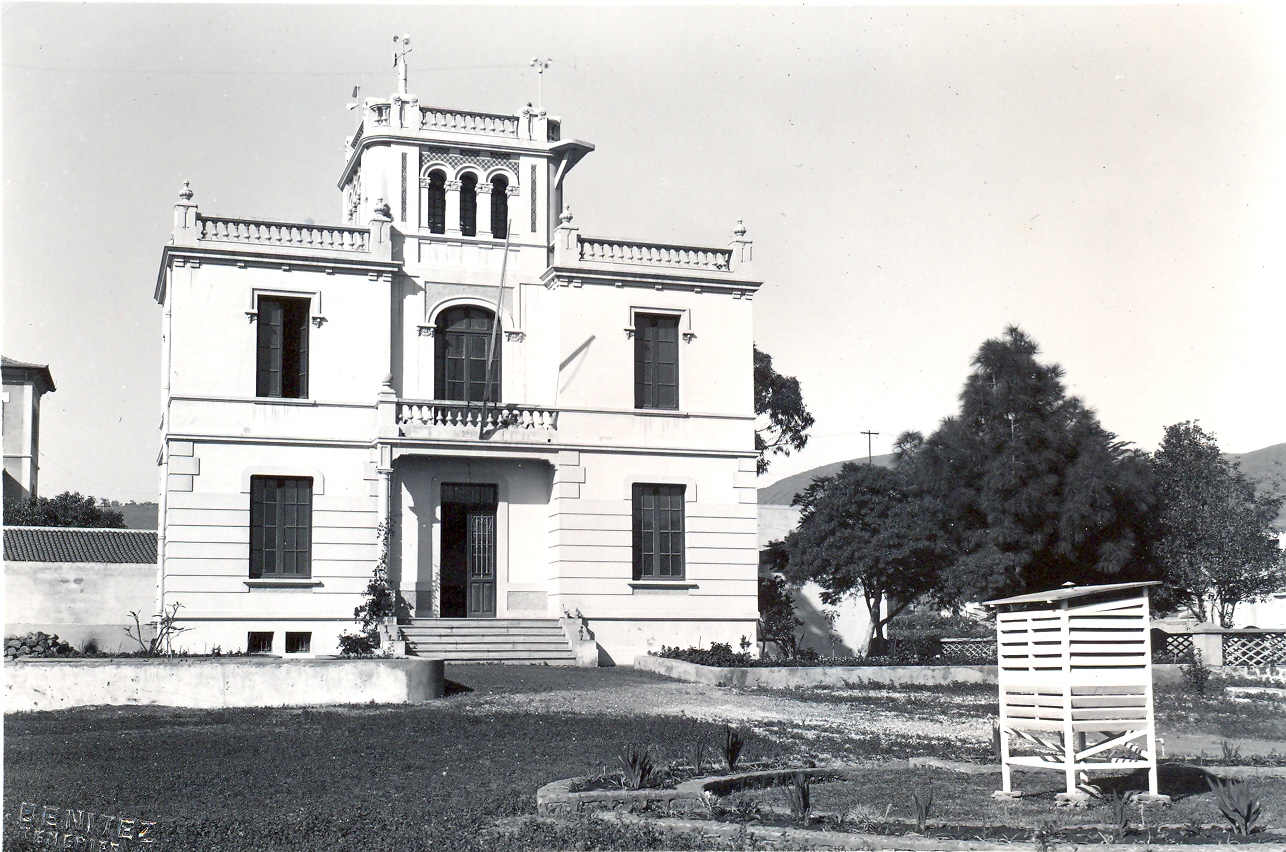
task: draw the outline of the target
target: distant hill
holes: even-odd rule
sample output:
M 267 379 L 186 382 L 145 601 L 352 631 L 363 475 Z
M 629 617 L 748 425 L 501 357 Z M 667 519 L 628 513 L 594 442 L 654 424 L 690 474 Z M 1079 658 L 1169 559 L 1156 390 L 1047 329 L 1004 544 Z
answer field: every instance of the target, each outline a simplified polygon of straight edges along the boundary
M 1242 471 L 1259 485 L 1260 490 L 1286 496 L 1286 442 L 1243 454 L 1225 454 L 1226 458 L 1239 463 Z M 770 485 L 758 489 L 758 504 L 763 505 L 789 505 L 796 494 L 804 490 L 815 478 L 834 475 L 845 462 L 835 462 L 784 478 Z M 892 467 L 894 457 L 890 454 L 873 457 L 873 464 L 885 467 Z M 1286 503 L 1277 521 L 1286 526 Z M 849 460 L 856 463 L 867 463 L 867 458 L 858 458 Z
M 1262 492 L 1270 492 L 1280 496 L 1286 496 L 1286 442 L 1243 454 L 1224 454 L 1227 459 L 1238 462 L 1243 473 L 1256 482 Z M 1286 503 L 1277 518 L 1279 525 L 1286 525 Z
M 842 461 L 824 465 L 801 473 L 786 477 L 770 485 L 758 489 L 758 505 L 789 505 L 796 494 L 806 489 L 815 478 L 835 475 L 846 462 Z M 877 466 L 889 468 L 893 466 L 894 455 L 874 456 L 870 461 Z M 867 458 L 850 459 L 854 463 L 867 464 Z
M 108 508 L 121 513 L 127 528 L 132 529 L 156 531 L 158 527 L 158 504 L 150 502 L 138 503 L 124 503 L 104 500 L 100 502 Z

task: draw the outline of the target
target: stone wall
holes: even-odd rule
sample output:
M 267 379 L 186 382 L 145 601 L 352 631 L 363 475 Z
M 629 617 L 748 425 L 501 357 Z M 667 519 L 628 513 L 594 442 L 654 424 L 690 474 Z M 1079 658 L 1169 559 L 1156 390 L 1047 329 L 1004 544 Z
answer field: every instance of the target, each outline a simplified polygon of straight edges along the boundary
M 222 658 L 19 660 L 4 665 L 5 712 L 50 710 L 81 706 L 112 705 L 153 705 L 200 708 L 319 705 L 416 703 L 444 695 L 444 668 L 441 660 L 402 658 L 297 660 L 227 657 Z
M 5 636 L 23 635 L 36 631 L 55 634 L 79 649 L 92 638 L 103 651 L 137 650 L 138 645 L 125 634 L 124 627 L 134 624 L 128 613 L 136 610 L 144 624 L 156 614 L 156 564 L 22 562 L 6 560 L 4 566 Z

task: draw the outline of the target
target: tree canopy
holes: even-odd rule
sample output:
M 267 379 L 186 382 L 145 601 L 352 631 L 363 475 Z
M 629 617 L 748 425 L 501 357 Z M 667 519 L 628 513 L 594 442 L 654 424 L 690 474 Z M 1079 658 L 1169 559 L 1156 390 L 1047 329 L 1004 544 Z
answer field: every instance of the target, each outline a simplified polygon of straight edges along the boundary
M 762 474 L 769 468 L 771 455 L 788 455 L 793 450 L 800 450 L 807 444 L 807 431 L 815 422 L 804 403 L 798 379 L 777 373 L 773 367 L 771 357 L 756 347 L 754 349 L 754 383 L 756 426 L 757 473 Z
M 862 595 L 871 617 L 871 632 L 868 653 L 879 654 L 884 652 L 886 623 L 917 598 L 934 589 L 951 553 L 940 504 L 930 495 L 916 489 L 902 471 L 849 462 L 835 476 L 818 478 L 793 501 L 802 508 L 799 526 L 783 542 L 788 558 L 782 572 L 792 584 L 801 585 L 809 580 L 819 583 L 823 602 L 832 605 L 849 596 Z
M 1095 414 L 1077 397 L 1066 395 L 1061 366 L 1037 362 L 1038 345 L 1019 328 L 1010 326 L 1003 336 L 983 342 L 972 362 L 973 371 L 960 394 L 960 411 L 925 440 L 910 432 L 898 440 L 898 453 L 921 486 L 936 495 L 950 519 L 956 557 L 937 591 L 946 600 L 965 601 L 1045 589 L 1070 581 L 1080 584 L 1154 578 L 1157 570 L 1149 555 L 1149 529 L 1155 514 L 1145 457 L 1101 427 Z
M 126 528 L 122 513 L 100 506 L 93 496 L 83 496 L 77 492 L 65 492 L 52 498 L 35 497 L 7 502 L 4 506 L 4 524 L 11 526 L 71 527 L 81 528 Z
M 1169 426 L 1152 460 L 1160 512 L 1157 551 L 1167 582 L 1181 605 L 1202 621 L 1218 620 L 1222 627 L 1231 628 L 1237 604 L 1262 599 L 1286 587 L 1286 568 L 1273 525 L 1282 504 L 1283 497 L 1257 493 L 1254 485 L 1236 465 L 1223 457 L 1214 437 L 1192 421 Z

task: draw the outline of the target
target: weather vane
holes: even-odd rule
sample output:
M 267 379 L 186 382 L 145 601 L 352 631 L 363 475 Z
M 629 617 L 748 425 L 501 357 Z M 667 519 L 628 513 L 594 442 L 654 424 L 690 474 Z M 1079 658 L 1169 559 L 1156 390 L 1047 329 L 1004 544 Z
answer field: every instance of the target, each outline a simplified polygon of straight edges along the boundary
M 393 58 L 394 66 L 399 72 L 399 92 L 405 95 L 408 91 L 407 64 L 406 56 L 412 51 L 409 47 L 410 41 L 410 35 L 393 36 L 394 43 L 401 46 L 395 52 Z
M 551 65 L 553 60 L 547 59 L 532 58 L 529 64 L 537 70 L 538 76 L 538 109 L 543 111 L 543 72 Z

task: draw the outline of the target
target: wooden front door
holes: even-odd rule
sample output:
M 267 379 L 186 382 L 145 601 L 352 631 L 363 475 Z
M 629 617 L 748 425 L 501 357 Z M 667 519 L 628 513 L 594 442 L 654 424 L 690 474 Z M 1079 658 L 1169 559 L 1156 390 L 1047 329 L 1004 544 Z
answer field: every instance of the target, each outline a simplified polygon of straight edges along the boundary
M 468 618 L 496 617 L 496 513 L 494 508 L 469 511 L 466 516 L 466 524 L 468 548 L 468 589 L 467 594 Z
M 496 616 L 496 555 L 497 545 L 496 522 L 497 488 L 494 484 L 444 483 L 442 487 L 441 513 L 440 616 L 444 618 L 487 618 Z

